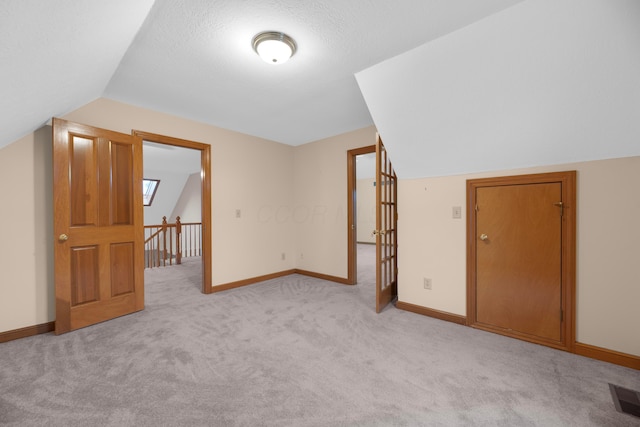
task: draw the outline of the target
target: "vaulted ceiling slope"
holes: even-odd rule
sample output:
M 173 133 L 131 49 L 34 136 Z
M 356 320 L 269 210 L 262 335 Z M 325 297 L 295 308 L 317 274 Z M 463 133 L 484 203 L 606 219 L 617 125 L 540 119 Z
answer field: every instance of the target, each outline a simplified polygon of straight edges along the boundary
M 153 5 L 153 0 L 120 0 L 98 1 L 63 0 L 1 0 L 0 8 L 0 148 L 35 130 L 49 121 L 51 117 L 65 114 L 103 95 L 108 84 Z
M 294 0 L 116 0 L 102 1 L 74 0 L 3 0 L 0 4 L 0 148 L 43 125 L 53 116 L 61 116 L 99 97 L 104 97 L 292 145 L 298 145 L 364 127 L 373 123 L 355 79 L 354 73 L 464 27 L 517 3 L 522 0 L 373 0 L 361 1 L 327 0 L 306 1 Z M 252 51 L 251 40 L 255 34 L 266 30 L 284 31 L 296 39 L 298 51 L 288 63 L 276 66 L 265 64 Z
M 367 104 L 400 178 L 411 178 L 450 175 L 528 167 L 640 155 L 640 0 L 536 0 L 521 3 L 479 22 L 356 74 Z

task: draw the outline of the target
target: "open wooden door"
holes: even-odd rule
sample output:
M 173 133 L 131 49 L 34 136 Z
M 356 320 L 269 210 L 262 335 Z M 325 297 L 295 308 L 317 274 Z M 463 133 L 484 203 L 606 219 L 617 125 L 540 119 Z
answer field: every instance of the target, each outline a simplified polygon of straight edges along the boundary
M 141 138 L 57 119 L 53 123 L 54 234 L 56 241 L 54 245 L 54 268 L 56 303 L 55 332 L 59 334 L 144 309 L 144 294 L 142 172 L 142 143 Z
M 387 305 L 397 297 L 397 183 L 396 176 L 383 144 L 378 134 L 376 142 L 376 203 L 377 207 L 376 220 L 376 229 L 373 233 L 376 237 L 376 312 L 380 312 Z

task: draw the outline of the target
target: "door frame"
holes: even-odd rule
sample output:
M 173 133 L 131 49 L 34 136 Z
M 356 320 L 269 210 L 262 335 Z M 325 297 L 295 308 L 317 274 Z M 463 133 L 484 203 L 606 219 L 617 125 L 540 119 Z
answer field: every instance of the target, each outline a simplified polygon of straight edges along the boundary
M 211 202 L 211 146 L 207 144 L 176 138 L 148 132 L 133 130 L 132 135 L 140 138 L 144 141 L 173 146 L 198 150 L 201 152 L 201 211 L 202 233 L 202 282 L 201 291 L 205 294 L 209 294 L 213 292 L 212 285 L 212 263 Z
M 356 184 L 357 180 L 356 175 L 356 157 L 359 155 L 376 153 L 376 144 L 355 149 L 347 150 L 347 183 L 348 187 L 347 192 L 348 196 L 347 209 L 347 224 L 348 246 L 348 269 L 347 284 L 354 285 L 357 283 L 357 221 Z
M 467 180 L 467 322 L 468 326 L 508 336 L 567 351 L 574 352 L 575 342 L 576 265 L 576 172 L 572 171 L 498 177 Z M 476 215 L 476 189 L 481 187 L 520 185 L 531 184 L 554 183 L 561 183 L 563 209 L 561 239 L 561 275 L 562 285 L 561 306 L 562 312 L 561 341 L 558 345 L 530 336 L 524 336 L 512 331 L 507 331 L 497 328 L 492 328 L 476 323 L 477 314 L 476 299 L 476 246 L 477 242 Z

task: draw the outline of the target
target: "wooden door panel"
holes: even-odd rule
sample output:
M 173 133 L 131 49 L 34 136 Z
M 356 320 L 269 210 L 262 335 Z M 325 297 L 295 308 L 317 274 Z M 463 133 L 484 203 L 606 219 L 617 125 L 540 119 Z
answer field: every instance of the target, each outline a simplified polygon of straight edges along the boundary
M 87 246 L 83 247 L 70 247 L 71 257 L 71 306 L 73 307 L 90 302 L 99 301 L 99 259 L 97 246 Z
M 144 305 L 143 282 L 142 147 L 141 138 L 56 119 L 54 123 L 54 234 L 59 237 L 54 247 L 56 294 L 56 333 L 62 333 L 143 309 Z
M 124 242 L 111 244 L 110 264 L 111 268 L 110 274 L 111 286 L 111 297 L 113 297 L 134 292 L 135 290 L 135 281 L 134 246 L 134 242 Z
M 71 331 L 126 315 L 136 311 L 131 309 L 137 305 L 136 296 L 133 292 L 110 299 L 109 304 L 101 304 L 98 302 L 89 303 L 74 307 L 70 321 L 69 327 Z
M 477 322 L 557 341 L 561 340 L 561 209 L 554 205 L 562 200 L 561 183 L 540 184 L 487 187 L 477 189 L 478 212 L 477 217 L 478 233 L 488 235 L 487 239 L 478 242 L 477 255 Z
M 131 193 L 134 188 L 132 171 L 134 158 L 133 147 L 129 144 L 124 144 L 116 142 L 111 142 L 111 184 L 109 198 L 111 206 L 111 225 L 128 225 L 133 224 L 133 198 Z
M 99 192 L 98 185 L 98 147 L 96 139 L 91 139 L 76 135 L 70 133 L 68 151 L 69 161 L 70 209 L 70 226 L 77 226 L 98 225 Z

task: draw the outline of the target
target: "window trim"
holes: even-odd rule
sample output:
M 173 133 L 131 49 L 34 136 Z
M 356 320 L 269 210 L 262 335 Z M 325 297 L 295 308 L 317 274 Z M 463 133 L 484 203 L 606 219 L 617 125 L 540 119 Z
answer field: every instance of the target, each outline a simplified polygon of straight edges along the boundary
M 143 205 L 146 206 L 151 206 L 152 203 L 158 188 L 160 181 L 159 179 L 155 179 L 143 178 Z M 148 192 L 149 191 L 145 192 L 144 191 L 145 182 L 149 182 L 151 183 L 155 182 L 156 183 L 151 186 L 150 187 L 151 191 L 151 195 L 149 196 Z M 148 203 L 147 201 L 148 198 Z

